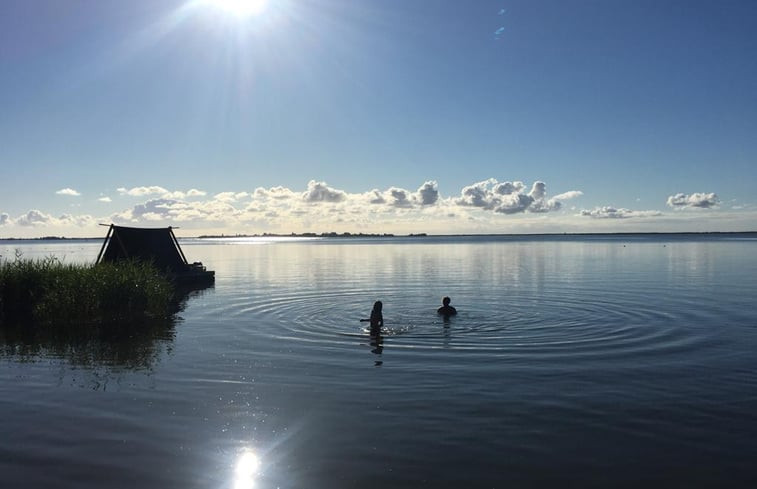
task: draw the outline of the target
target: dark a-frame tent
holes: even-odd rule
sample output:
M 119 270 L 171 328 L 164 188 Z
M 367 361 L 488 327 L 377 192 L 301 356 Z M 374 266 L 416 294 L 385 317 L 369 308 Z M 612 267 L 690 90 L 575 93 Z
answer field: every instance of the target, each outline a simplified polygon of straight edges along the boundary
M 189 264 L 171 227 L 163 228 L 141 228 L 118 226 L 111 224 L 97 259 L 97 263 L 110 263 L 128 260 L 145 261 L 151 262 L 158 269 L 166 272 L 176 279 L 207 280 L 213 280 L 214 272 L 205 270 L 201 263 L 195 263 Z

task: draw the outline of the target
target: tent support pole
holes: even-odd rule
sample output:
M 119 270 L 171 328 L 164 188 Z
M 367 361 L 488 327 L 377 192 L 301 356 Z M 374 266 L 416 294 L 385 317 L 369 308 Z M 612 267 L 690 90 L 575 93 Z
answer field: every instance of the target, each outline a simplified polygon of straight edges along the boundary
M 169 226 L 169 231 L 177 250 L 178 250 L 182 258 L 185 265 L 189 264 L 180 246 L 171 226 Z
M 97 257 L 96 264 L 99 264 L 102 256 L 112 232 L 113 228 L 113 224 L 111 224 L 109 228 L 108 232 L 99 252 Z

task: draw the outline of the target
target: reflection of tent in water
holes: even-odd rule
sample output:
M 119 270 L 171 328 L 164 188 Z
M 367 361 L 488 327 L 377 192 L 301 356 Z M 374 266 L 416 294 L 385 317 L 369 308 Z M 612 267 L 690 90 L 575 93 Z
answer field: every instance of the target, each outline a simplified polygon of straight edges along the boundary
M 201 262 L 188 263 L 175 236 L 171 227 L 163 228 L 138 228 L 118 226 L 111 224 L 97 259 L 97 263 L 122 261 L 127 260 L 150 261 L 159 269 L 166 271 L 169 276 L 178 282 L 185 283 L 210 282 L 214 281 L 214 272 L 206 270 Z

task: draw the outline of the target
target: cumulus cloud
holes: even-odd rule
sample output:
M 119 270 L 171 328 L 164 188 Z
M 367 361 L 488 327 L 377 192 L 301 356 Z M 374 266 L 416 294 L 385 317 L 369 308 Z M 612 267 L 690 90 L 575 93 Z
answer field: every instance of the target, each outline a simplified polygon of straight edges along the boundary
M 369 203 L 374 204 L 385 204 L 386 200 L 383 195 L 379 190 L 375 189 L 365 194 L 365 195 Z
M 270 187 L 272 188 L 267 189 L 260 187 L 256 188 L 252 196 L 256 199 L 266 200 L 270 199 L 281 200 L 294 198 L 297 194 L 295 192 L 289 189 L 282 186 Z
M 149 200 L 145 203 L 136 205 L 130 209 L 111 215 L 111 221 L 118 223 L 138 223 L 144 221 L 153 222 L 157 221 L 180 222 L 200 222 L 215 223 L 232 221 L 243 213 L 227 202 L 215 200 L 196 202 L 191 202 L 161 198 Z
M 16 224 L 23 226 L 32 226 L 43 225 L 49 223 L 53 218 L 48 214 L 46 214 L 38 210 L 34 209 L 29 211 L 25 214 L 16 219 Z
M 187 220 L 185 219 L 177 219 L 182 212 L 188 210 L 189 205 L 187 203 L 172 199 L 161 199 L 148 200 L 146 203 L 136 205 L 131 209 L 127 211 L 113 216 L 113 219 L 118 222 L 129 221 L 139 221 L 143 220 L 150 221 L 162 220 L 164 219 L 169 220 L 173 219 L 178 220 Z M 196 214 L 194 210 L 190 210 L 190 214 Z
M 493 205 L 493 210 L 498 213 L 513 214 L 525 212 L 534 201 L 532 197 L 528 195 L 517 193 L 505 195 L 497 199 L 497 203 Z M 539 208 L 536 212 L 542 212 Z
M 79 196 L 82 194 L 81 193 L 71 188 L 64 188 L 54 192 L 58 195 L 73 196 Z
M 248 192 L 223 192 L 216 194 L 213 198 L 216 200 L 224 202 L 232 202 L 237 201 L 249 196 Z
M 461 192 L 461 198 L 457 200 L 458 205 L 480 207 L 487 209 L 491 209 L 494 201 L 493 191 L 489 187 L 497 184 L 495 179 L 491 179 L 480 182 L 464 187 Z
M 12 221 L 8 213 L 1 213 L 0 216 L 0 226 L 3 226 L 12 224 Z
M 370 229 L 377 222 L 391 222 L 393 226 L 417 227 L 418 222 L 446 222 L 454 216 L 468 219 L 472 217 L 460 212 L 459 206 L 482 208 L 501 214 L 549 212 L 560 208 L 560 201 L 581 195 L 580 191 L 571 191 L 549 198 L 545 182 L 537 181 L 528 187 L 522 182 L 499 182 L 493 178 L 462 188 L 460 200 L 453 197 L 441 198 L 436 180 L 427 180 L 413 190 L 397 187 L 354 193 L 331 187 L 324 181 L 310 180 L 304 190 L 284 187 L 258 188 L 251 192 L 237 191 L 220 192 L 206 198 L 189 199 L 202 196 L 206 193 L 195 189 L 184 191 L 174 191 L 158 186 L 121 187 L 116 190 L 119 196 L 144 197 L 142 201 L 109 216 L 99 218 L 122 224 L 166 224 L 181 223 L 188 227 L 230 227 L 253 226 L 298 229 L 335 225 L 342 225 L 351 229 Z M 35 226 L 84 226 L 95 221 L 89 216 L 64 215 L 57 218 L 38 210 L 33 210 L 15 220 L 9 216 L 3 217 L 2 225 Z M 110 198 L 101 194 L 100 202 L 111 202 Z
M 513 214 L 527 212 L 542 213 L 561 209 L 561 201 L 580 196 L 582 192 L 576 190 L 563 193 L 551 198 L 547 198 L 546 185 L 542 180 L 534 182 L 529 192 L 525 194 L 526 185 L 521 181 L 508 182 L 498 182 L 493 178 L 475 183 L 465 187 L 461 190 L 461 197 L 455 201 L 458 205 L 463 206 L 477 207 L 503 214 Z
M 326 202 L 335 203 L 344 201 L 347 197 L 346 192 L 328 187 L 325 182 L 317 182 L 312 180 L 308 183 L 307 190 L 302 195 L 302 199 L 306 202 Z
M 678 209 L 694 208 L 707 209 L 718 206 L 720 202 L 718 196 L 714 193 L 694 193 L 689 195 L 680 193 L 668 197 L 667 201 L 667 205 L 673 208 Z
M 65 214 L 57 218 L 51 215 L 35 209 L 33 209 L 13 220 L 7 217 L 8 224 L 14 224 L 24 227 L 62 226 L 73 226 L 82 227 L 94 224 L 94 218 L 89 215 L 75 215 Z
M 439 202 L 438 186 L 436 181 L 425 181 L 415 192 L 397 187 L 391 187 L 384 191 L 377 189 L 361 193 L 349 193 L 343 190 L 332 188 L 326 182 L 310 180 L 305 191 L 300 193 L 284 187 L 257 188 L 248 196 L 252 199 L 246 210 L 251 211 L 259 208 L 261 204 L 274 205 L 279 208 L 290 207 L 293 214 L 300 215 L 307 212 L 299 208 L 302 204 L 329 204 L 338 205 L 342 212 L 356 214 L 370 212 L 375 212 L 380 208 L 393 209 L 408 209 L 433 206 Z M 231 202 L 233 193 L 217 194 L 216 199 Z M 369 203 L 374 211 L 361 207 Z M 328 212 L 339 212 L 331 208 Z
M 609 206 L 603 206 L 601 207 L 597 207 L 591 210 L 583 210 L 579 213 L 582 216 L 601 219 L 615 219 L 638 218 L 652 217 L 662 215 L 661 212 L 652 210 L 636 211 L 624 208 L 617 208 Z
M 396 208 L 409 209 L 418 206 L 425 207 L 434 205 L 438 202 L 439 198 L 438 186 L 436 181 L 425 181 L 415 192 L 405 189 L 397 187 L 391 187 L 384 191 L 374 189 L 367 193 L 348 196 L 351 200 L 360 201 L 364 201 L 377 206 L 384 205 L 391 208 Z
M 168 190 L 162 187 L 158 186 L 142 186 L 140 187 L 136 187 L 129 189 L 122 187 L 118 188 L 117 191 L 119 194 L 128 196 L 141 197 L 151 195 L 160 195 L 168 193 Z
M 420 205 L 425 206 L 432 205 L 436 203 L 439 197 L 438 186 L 436 181 L 428 181 L 421 185 L 418 189 L 416 193 L 417 197 L 416 199 Z
M 53 220 L 53 224 L 60 226 L 71 226 L 84 227 L 91 226 L 95 224 L 95 220 L 92 216 L 88 215 L 77 215 L 65 214 L 56 219 Z
M 155 215 L 162 216 L 170 216 L 171 213 L 186 207 L 186 204 L 172 199 L 155 199 L 135 206 L 132 211 L 133 216 L 138 217 Z
M 395 207 L 404 208 L 408 208 L 412 207 L 411 193 L 404 189 L 392 187 L 385 192 L 388 198 L 386 200 L 389 205 Z
M 135 197 L 158 196 L 167 199 L 183 199 L 189 197 L 201 197 L 206 195 L 206 192 L 198 189 L 191 189 L 187 191 L 170 191 L 160 186 L 142 186 L 129 189 L 122 187 L 118 188 L 117 191 L 120 195 Z

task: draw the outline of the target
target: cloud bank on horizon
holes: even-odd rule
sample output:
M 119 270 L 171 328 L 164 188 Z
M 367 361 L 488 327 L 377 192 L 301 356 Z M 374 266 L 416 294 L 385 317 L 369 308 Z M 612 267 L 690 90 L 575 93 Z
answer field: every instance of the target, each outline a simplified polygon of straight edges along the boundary
M 550 196 L 545 182 L 538 180 L 529 185 L 521 181 L 500 181 L 490 178 L 461 187 L 459 196 L 440 196 L 437 181 L 428 180 L 413 191 L 398 187 L 354 193 L 331 187 L 326 182 L 311 180 L 302 192 L 281 186 L 265 188 L 260 186 L 251 191 L 225 191 L 209 196 L 207 192 L 194 188 L 187 190 L 170 190 L 161 186 L 118 187 L 113 197 L 101 194 L 95 201 L 105 203 L 122 202 L 124 209 L 104 215 L 96 216 L 88 213 L 53 215 L 34 208 L 16 217 L 0 212 L 0 225 L 3 229 L 42 228 L 68 229 L 72 232 L 93 226 L 100 222 L 139 226 L 178 226 L 201 230 L 223 230 L 228 233 L 243 232 L 293 232 L 339 230 L 378 232 L 401 232 L 405 230 L 429 230 L 433 233 L 454 229 L 462 222 L 481 232 L 501 232 L 513 223 L 538 232 L 535 223 L 544 224 L 548 214 L 556 214 L 551 224 L 567 226 L 585 218 L 613 221 L 661 218 L 666 215 L 660 210 L 636 210 L 612 206 L 602 206 L 591 209 L 565 209 L 565 202 L 585 195 L 582 190 L 569 190 Z M 678 193 L 667 198 L 666 204 L 677 211 L 691 209 L 711 211 L 719 206 L 720 200 L 715 193 Z M 72 188 L 63 188 L 55 194 L 83 198 L 82 193 Z M 128 203 L 132 198 L 145 198 L 144 202 Z
M 617 208 L 610 206 L 603 206 L 588 210 L 582 210 L 580 215 L 593 218 L 604 219 L 617 219 L 640 218 L 661 216 L 663 213 L 659 211 L 651 210 L 643 210 L 637 211 L 624 208 Z

